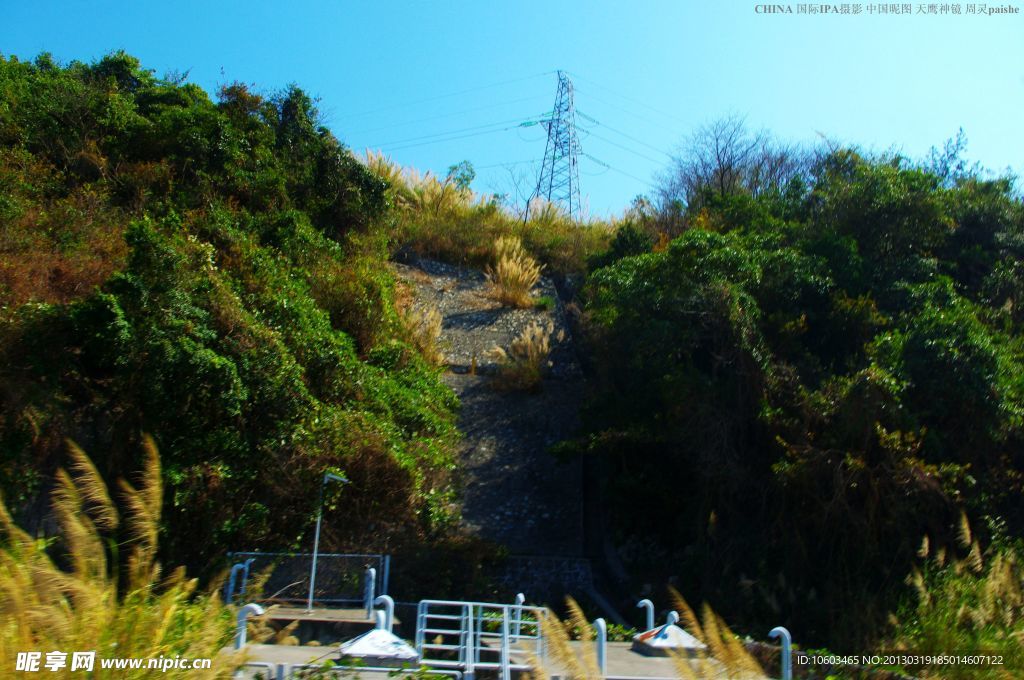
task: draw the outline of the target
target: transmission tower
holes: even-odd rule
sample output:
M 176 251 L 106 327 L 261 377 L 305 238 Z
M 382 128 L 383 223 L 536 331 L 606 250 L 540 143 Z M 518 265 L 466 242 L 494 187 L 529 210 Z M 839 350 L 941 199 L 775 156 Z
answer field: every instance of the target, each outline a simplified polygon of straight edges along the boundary
M 558 70 L 558 87 L 554 107 L 550 117 L 541 121 L 548 133 L 544 158 L 534 197 L 543 197 L 551 202 L 560 203 L 568 212 L 571 219 L 577 220 L 581 218 L 581 207 L 578 159 L 581 149 L 576 129 L 576 114 L 574 106 L 574 93 L 572 83 L 564 72 Z

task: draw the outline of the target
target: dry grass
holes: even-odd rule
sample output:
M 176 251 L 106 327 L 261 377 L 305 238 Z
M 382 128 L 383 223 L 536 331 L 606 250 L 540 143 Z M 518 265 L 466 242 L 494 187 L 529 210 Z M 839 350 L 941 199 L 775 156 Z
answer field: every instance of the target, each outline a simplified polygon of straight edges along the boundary
M 567 680 L 583 680 L 602 677 L 599 668 L 595 645 L 585 643 L 590 639 L 586 633 L 592 630 L 581 608 L 570 596 L 566 600 L 569 613 L 569 620 L 563 624 L 552 612 L 548 611 L 546 616 L 541 617 L 541 632 L 547 644 L 547 654 L 561 671 L 560 675 Z M 541 659 L 534 657 L 529 659 L 529 665 L 536 670 L 530 677 L 537 680 L 550 678 L 554 673 L 554 669 L 546 669 Z M 580 630 L 584 644 L 575 646 L 571 644 L 571 639 L 568 631 L 573 628 Z
M 494 266 L 486 268 L 486 275 L 491 287 L 491 296 L 503 305 L 519 308 L 529 308 L 533 306 L 532 288 L 540 281 L 542 268 L 524 249 L 521 240 L 515 237 L 501 237 L 494 243 Z
M 911 651 L 915 654 L 982 654 L 1002 657 L 1003 665 L 949 665 L 908 669 L 926 678 L 972 679 L 977 678 L 1019 678 L 1024 671 L 1024 561 L 1020 544 L 990 548 L 984 556 L 966 516 L 962 514 L 958 529 L 958 542 L 967 555 L 959 560 L 943 548 L 933 550 L 928 539 L 923 540 L 919 555 L 927 560 L 921 569 L 915 569 L 907 581 L 916 593 L 916 602 L 890 618 L 896 634 L 887 646 L 892 649 Z
M 409 306 L 401 312 L 400 319 L 407 341 L 416 348 L 426 361 L 435 366 L 442 366 L 445 362 L 445 358 L 440 346 L 442 323 L 442 316 L 436 308 L 419 309 L 413 306 Z
M 0 505 L 0 655 L 6 673 L 12 670 L 18 652 L 44 652 L 68 652 L 68 665 L 54 672 L 43 669 L 48 678 L 82 678 L 81 670 L 70 671 L 71 651 L 97 651 L 93 678 L 150 678 L 153 671 L 100 669 L 99 658 L 205 657 L 214 660 L 210 670 L 169 670 L 160 677 L 200 679 L 229 678 L 241 657 L 220 652 L 231 636 L 233 618 L 214 595 L 196 595 L 196 580 L 187 580 L 181 568 L 165 576 L 155 559 L 162 495 L 159 459 L 154 444 L 146 439 L 146 466 L 138 487 L 121 479 L 119 487 L 127 515 L 121 520 L 105 484 L 89 459 L 75 445 L 69 445 L 71 460 L 69 471 L 60 470 L 52 497 L 54 516 L 60 529 L 60 539 L 38 541 L 16 526 L 4 504 Z M 119 588 L 119 565 L 111 564 L 112 538 L 120 528 L 129 540 L 115 549 L 128 559 L 120 573 L 123 585 Z
M 549 321 L 543 325 L 533 322 L 518 336 L 513 340 L 508 350 L 498 347 L 493 348 L 487 355 L 498 364 L 498 372 L 493 383 L 496 388 L 506 390 L 534 391 L 540 388 L 544 375 L 551 364 L 549 358 L 551 350 L 551 341 L 553 334 L 553 324 Z M 555 339 L 560 343 L 564 338 L 564 334 L 560 331 Z
M 585 272 L 588 259 L 606 250 L 618 225 L 616 221 L 594 219 L 582 224 L 572 220 L 556 205 L 537 198 L 531 204 L 528 220 L 491 196 L 459 190 L 450 183 L 429 173 L 421 174 L 412 169 L 401 168 L 381 153 L 368 152 L 364 161 L 368 169 L 389 182 L 394 202 L 399 209 L 397 229 L 393 239 L 397 247 L 408 247 L 420 255 L 465 265 L 484 266 L 492 261 L 494 240 L 504 237 L 518 238 L 530 252 L 551 271 L 563 274 Z
M 703 610 L 703 623 L 699 621 L 683 598 L 673 590 L 673 601 L 681 616 L 680 625 L 706 645 L 705 650 L 694 650 L 690 655 L 678 654 L 672 658 L 677 677 L 684 679 L 761 680 L 767 677 L 761 667 L 745 648 L 741 640 L 734 635 L 720 618 L 706 604 Z M 567 598 L 569 620 L 564 624 L 551 612 L 541 618 L 541 629 L 547 643 L 548 654 L 561 677 L 567 680 L 587 680 L 601 677 L 595 645 L 590 643 L 593 639 L 592 629 L 582 610 L 572 598 Z M 538 679 L 551 677 L 555 668 L 545 668 L 540 659 L 533 657 L 529 663 L 536 669 L 532 677 Z M 569 631 L 573 629 L 581 631 L 584 644 L 571 645 Z

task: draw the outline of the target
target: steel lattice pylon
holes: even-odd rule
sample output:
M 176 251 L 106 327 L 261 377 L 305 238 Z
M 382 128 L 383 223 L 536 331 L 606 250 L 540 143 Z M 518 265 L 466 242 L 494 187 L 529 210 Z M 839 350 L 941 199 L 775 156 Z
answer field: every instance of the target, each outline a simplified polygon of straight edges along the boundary
M 549 118 L 541 121 L 548 131 L 545 154 L 534 197 L 542 197 L 552 202 L 561 204 L 568 212 L 571 219 L 577 220 L 581 218 L 581 204 L 579 182 L 579 166 L 578 159 L 581 149 L 576 129 L 576 118 L 572 83 L 564 72 L 558 70 L 558 87 L 554 107 Z

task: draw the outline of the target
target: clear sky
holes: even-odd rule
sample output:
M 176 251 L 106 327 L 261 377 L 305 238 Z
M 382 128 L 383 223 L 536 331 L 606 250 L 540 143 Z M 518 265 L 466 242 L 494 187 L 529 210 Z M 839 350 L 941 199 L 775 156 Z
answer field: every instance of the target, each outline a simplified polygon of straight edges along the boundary
M 269 93 L 293 81 L 318 98 L 330 129 L 353 149 L 382 148 L 399 163 L 443 174 L 450 165 L 468 159 L 478 168 L 477 191 L 512 193 L 514 175 L 525 192 L 535 180 L 546 135 L 540 126 L 507 128 L 539 116 L 553 105 L 558 68 L 574 77 L 577 108 L 600 124 L 581 119 L 583 201 L 596 216 L 619 212 L 644 191 L 686 134 L 710 120 L 734 113 L 788 141 L 814 143 L 821 134 L 876 150 L 895 148 L 917 158 L 965 128 L 969 157 L 992 169 L 1024 171 L 1024 1 L 1017 0 L 1015 16 L 966 14 L 983 3 L 933 3 L 936 9 L 960 7 L 962 15 L 916 14 L 929 4 L 885 4 L 911 10 L 911 15 L 871 15 L 865 2 L 860 15 L 800 15 L 798 3 L 787 4 L 795 14 L 758 15 L 755 2 L 678 0 L 437 0 L 377 1 L 137 0 L 4 0 L 0 9 L 0 52 L 26 59 L 46 50 L 62 61 L 90 60 L 123 48 L 159 74 L 188 70 L 191 79 L 211 92 L 226 82 L 245 81 Z

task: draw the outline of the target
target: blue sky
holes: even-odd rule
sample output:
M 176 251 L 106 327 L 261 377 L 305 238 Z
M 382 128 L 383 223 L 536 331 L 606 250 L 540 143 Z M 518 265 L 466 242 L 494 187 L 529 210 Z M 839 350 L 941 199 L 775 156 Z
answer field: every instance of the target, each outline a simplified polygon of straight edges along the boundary
M 9 0 L 0 12 L 0 52 L 27 59 L 47 50 L 61 60 L 92 60 L 118 48 L 129 51 L 158 73 L 188 70 L 192 81 L 213 92 L 219 84 L 242 80 L 270 93 L 293 81 L 318 98 L 328 126 L 355 150 L 381 146 L 397 162 L 443 174 L 448 166 L 467 159 L 478 168 L 477 191 L 513 193 L 516 181 L 528 192 L 544 151 L 544 132 L 539 126 L 506 128 L 537 117 L 552 106 L 558 68 L 574 77 L 577 108 L 600 124 L 581 119 L 583 151 L 611 168 L 585 157 L 580 163 L 584 201 L 595 216 L 619 212 L 638 194 L 644 193 L 685 135 L 712 119 L 735 113 L 791 142 L 814 143 L 823 135 L 877 150 L 895 148 L 917 158 L 965 128 L 969 157 L 990 168 L 1024 170 L 1024 1 L 1017 15 L 867 15 L 853 16 L 756 14 L 755 2 L 676 0 L 497 1 L 477 0 L 267 2 L 223 0 L 132 1 Z

